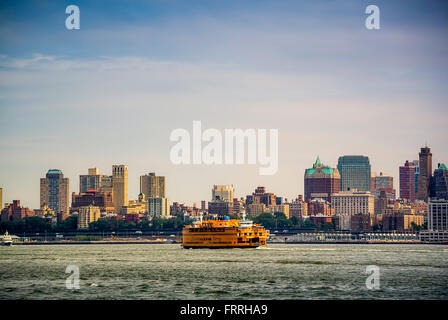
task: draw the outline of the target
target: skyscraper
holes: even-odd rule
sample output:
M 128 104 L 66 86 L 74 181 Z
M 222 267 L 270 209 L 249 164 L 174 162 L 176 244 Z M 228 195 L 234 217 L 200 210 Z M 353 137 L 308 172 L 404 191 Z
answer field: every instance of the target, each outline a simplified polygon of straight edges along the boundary
M 68 214 L 69 208 L 69 179 L 64 177 L 62 171 L 57 169 L 50 169 L 47 173 L 45 178 L 40 178 L 40 208 L 42 209 L 46 206 L 58 213 Z
M 413 160 L 411 163 L 411 164 L 414 168 L 415 176 L 415 193 L 419 192 L 418 191 L 418 179 L 420 171 L 419 162 L 419 160 Z
M 140 193 L 144 194 L 146 198 L 165 198 L 166 194 L 165 177 L 163 176 L 156 176 L 155 173 L 149 173 L 140 177 Z
M 217 200 L 221 200 L 231 203 L 229 202 L 233 203 L 234 195 L 234 189 L 233 185 L 214 185 L 212 191 L 212 201 Z
M 436 199 L 443 199 L 448 200 L 448 168 L 442 163 L 443 164 L 438 163 L 438 167 L 434 172 L 434 176 L 433 180 L 431 193 L 431 197 L 433 197 Z
M 359 191 L 369 191 L 370 189 L 371 168 L 368 157 L 359 155 L 350 155 L 348 156 L 343 156 L 339 157 L 337 166 L 339 173 L 341 177 L 341 191 L 344 191 L 356 189 Z
M 109 176 L 105 175 L 100 175 L 99 172 L 98 168 L 89 168 L 88 170 L 88 174 L 86 175 L 80 175 L 79 189 L 79 193 L 85 193 L 89 190 L 93 189 L 99 191 L 104 191 L 104 186 L 103 179 L 106 184 L 107 184 Z M 112 192 L 111 188 L 106 192 Z
M 428 202 L 430 181 L 432 173 L 432 153 L 430 152 L 430 148 L 424 146 L 419 154 L 419 165 L 420 171 L 418 179 L 418 189 L 417 193 L 416 198 Z
M 308 200 L 316 198 L 322 198 L 327 201 L 331 201 L 331 194 L 339 192 L 341 187 L 341 180 L 339 172 L 336 168 L 331 168 L 322 164 L 318 156 L 312 168 L 305 169 L 304 180 L 305 196 L 305 200 Z
M 414 202 L 415 200 L 415 169 L 413 165 L 408 161 L 406 161 L 404 165 L 405 166 L 400 166 L 399 170 L 400 178 L 400 198 L 409 200 L 410 202 Z
M 128 166 L 124 165 L 113 165 L 112 168 L 113 197 L 115 213 L 120 214 L 122 207 L 128 205 Z

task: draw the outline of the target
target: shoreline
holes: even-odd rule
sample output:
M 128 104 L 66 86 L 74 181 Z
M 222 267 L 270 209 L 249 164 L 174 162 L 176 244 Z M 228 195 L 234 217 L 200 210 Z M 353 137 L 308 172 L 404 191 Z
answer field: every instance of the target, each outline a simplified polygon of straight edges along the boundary
M 138 244 L 154 244 L 158 245 L 163 244 L 177 245 L 181 245 L 181 242 L 149 241 L 69 241 L 65 242 L 55 241 L 56 242 L 47 241 L 45 242 L 23 242 L 13 243 L 12 247 L 13 246 L 32 245 L 105 245 Z M 415 241 L 403 242 L 392 241 L 388 242 L 375 241 L 367 242 L 358 242 L 342 241 L 338 242 L 336 241 L 332 242 L 314 241 L 294 241 L 292 242 L 270 242 L 267 246 L 271 245 L 300 244 L 331 244 L 338 245 L 336 244 L 353 245 L 366 245 L 372 244 L 376 245 L 380 244 L 391 245 L 414 245 L 418 244 L 425 245 L 448 245 L 448 243 L 444 242 L 419 242 Z
M 49 241 L 43 242 L 39 242 L 35 241 L 37 242 L 27 242 L 13 243 L 13 247 L 15 245 L 75 245 L 94 244 L 92 245 L 99 244 L 153 244 L 181 244 L 177 242 L 168 242 L 156 241 L 152 242 L 148 241 L 70 241 L 64 242 L 54 241 L 56 242 Z

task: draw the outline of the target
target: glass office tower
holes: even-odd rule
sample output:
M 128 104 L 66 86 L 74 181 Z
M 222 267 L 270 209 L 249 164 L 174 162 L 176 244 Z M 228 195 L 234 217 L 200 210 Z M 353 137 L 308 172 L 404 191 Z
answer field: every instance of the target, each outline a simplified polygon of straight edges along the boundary
M 343 156 L 339 157 L 337 166 L 339 173 L 341 177 L 341 191 L 344 191 L 356 189 L 359 191 L 370 191 L 370 186 L 371 168 L 369 158 L 365 156 L 357 155 L 351 155 L 347 156 Z

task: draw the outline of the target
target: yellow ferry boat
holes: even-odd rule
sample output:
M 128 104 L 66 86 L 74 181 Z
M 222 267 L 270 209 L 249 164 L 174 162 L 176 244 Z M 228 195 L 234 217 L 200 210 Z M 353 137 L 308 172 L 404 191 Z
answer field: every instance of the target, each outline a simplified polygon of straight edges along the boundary
M 182 246 L 185 248 L 253 248 L 266 245 L 266 242 L 269 237 L 269 231 L 259 224 L 255 224 L 249 220 L 228 219 L 230 217 L 221 217 L 216 219 L 210 219 L 202 221 L 198 221 L 190 225 L 185 226 L 182 232 Z

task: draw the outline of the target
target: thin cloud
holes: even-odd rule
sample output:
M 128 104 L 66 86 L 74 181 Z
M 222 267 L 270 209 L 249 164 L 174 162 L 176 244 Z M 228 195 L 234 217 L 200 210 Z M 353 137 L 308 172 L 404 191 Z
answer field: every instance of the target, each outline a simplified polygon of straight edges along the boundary
M 0 67 L 9 68 L 17 68 L 21 69 L 35 65 L 41 62 L 49 61 L 53 61 L 57 58 L 53 56 L 42 55 L 44 54 L 34 53 L 31 58 L 25 59 L 12 58 L 6 55 L 0 55 Z

